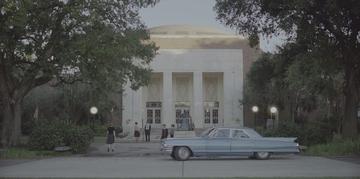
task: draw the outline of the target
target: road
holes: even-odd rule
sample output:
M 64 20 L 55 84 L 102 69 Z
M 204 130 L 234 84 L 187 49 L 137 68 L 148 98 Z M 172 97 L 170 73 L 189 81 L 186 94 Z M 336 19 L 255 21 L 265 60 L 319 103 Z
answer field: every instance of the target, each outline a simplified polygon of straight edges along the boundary
M 0 177 L 95 177 L 105 178 L 108 177 L 177 177 L 182 176 L 182 162 L 175 161 L 166 156 L 154 156 L 152 157 L 71 157 L 53 158 L 33 161 L 4 167 L 0 167 Z M 252 177 L 301 176 L 308 177 L 331 176 L 360 176 L 360 165 L 358 164 L 318 157 L 299 156 L 291 155 L 289 156 L 276 156 L 269 160 L 263 161 L 244 158 L 239 158 L 195 159 L 184 162 L 184 176 L 189 177 L 232 177 L 241 176 Z
M 273 156 L 268 160 L 252 160 L 245 157 L 239 158 L 197 158 L 184 162 L 184 163 L 172 160 L 169 156 L 159 153 L 159 143 L 155 142 L 151 143 L 119 143 L 115 145 L 115 152 L 107 152 L 107 146 L 101 143 L 93 143 L 88 154 L 79 156 L 51 158 L 46 159 L 18 162 L 0 161 L 0 177 L 97 177 L 101 178 L 112 177 L 182 177 L 182 165 L 184 164 L 184 176 L 189 177 L 235 177 L 239 176 L 250 177 L 273 177 L 300 176 L 309 177 L 332 176 L 360 176 L 360 164 L 356 162 L 349 162 L 319 157 L 315 157 L 296 155 L 289 155 Z

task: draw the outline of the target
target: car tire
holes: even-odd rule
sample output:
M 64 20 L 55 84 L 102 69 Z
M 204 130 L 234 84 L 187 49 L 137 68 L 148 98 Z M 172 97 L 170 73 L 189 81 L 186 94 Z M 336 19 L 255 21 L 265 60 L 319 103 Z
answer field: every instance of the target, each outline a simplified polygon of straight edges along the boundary
M 247 157 L 250 159 L 256 159 L 255 153 L 249 156 Z
M 174 155 L 176 160 L 180 161 L 184 161 L 189 159 L 191 155 L 191 152 L 189 148 L 184 146 L 180 147 L 177 147 L 176 146 Z
M 261 160 L 265 160 L 269 158 L 271 154 L 268 152 L 256 152 L 255 155 L 256 159 Z

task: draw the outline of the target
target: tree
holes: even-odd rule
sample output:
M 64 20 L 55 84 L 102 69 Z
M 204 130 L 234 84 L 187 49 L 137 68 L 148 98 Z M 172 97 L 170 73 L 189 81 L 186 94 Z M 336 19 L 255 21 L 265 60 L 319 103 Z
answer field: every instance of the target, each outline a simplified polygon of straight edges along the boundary
M 0 82 L 1 100 L 3 105 L 2 118 L 2 130 L 1 141 L 2 145 L 15 145 L 19 142 L 22 105 L 23 98 L 34 88 L 50 82 L 54 85 L 61 83 L 73 83 L 78 81 L 89 84 L 94 88 L 111 89 L 121 90 L 123 84 L 128 80 L 132 83 L 132 87 L 135 89 L 142 85 L 146 84 L 150 70 L 149 64 L 156 52 L 156 48 L 154 44 L 147 41 L 149 37 L 145 26 L 141 21 L 138 12 L 140 8 L 156 4 L 156 0 L 137 0 L 117 1 L 95 0 L 56 0 L 52 1 L 32 0 L 1 0 L 0 5 Z
M 240 33 L 249 35 L 251 37 L 261 35 L 270 36 L 275 35 L 282 32 L 288 35 L 287 42 L 299 44 L 304 47 L 308 55 L 315 57 L 330 57 L 326 59 L 322 58 L 311 58 L 314 60 L 332 64 L 336 64 L 340 67 L 343 74 L 344 85 L 342 89 L 345 100 L 343 127 L 343 133 L 345 137 L 354 137 L 357 133 L 357 111 L 359 103 L 360 93 L 360 1 L 354 0 L 349 0 L 345 1 L 339 0 L 312 0 L 308 1 L 292 0 L 280 0 L 276 1 L 258 0 L 217 0 L 216 4 L 214 8 L 217 12 L 217 19 L 227 25 L 236 29 Z M 321 67 L 326 69 L 326 66 Z

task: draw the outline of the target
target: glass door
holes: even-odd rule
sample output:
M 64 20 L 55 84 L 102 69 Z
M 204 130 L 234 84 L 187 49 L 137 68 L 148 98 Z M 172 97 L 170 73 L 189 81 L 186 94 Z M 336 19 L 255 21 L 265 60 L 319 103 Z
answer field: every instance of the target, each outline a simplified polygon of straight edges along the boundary
M 183 130 L 189 130 L 190 128 L 191 119 L 190 114 L 190 107 L 175 107 L 175 111 L 176 125 L 178 129 Z
M 217 102 L 207 102 L 206 104 L 205 102 L 204 113 L 204 126 L 207 127 L 217 126 L 219 123 L 219 103 Z
M 146 107 L 146 122 L 150 123 L 154 127 L 161 127 L 161 102 L 147 102 Z

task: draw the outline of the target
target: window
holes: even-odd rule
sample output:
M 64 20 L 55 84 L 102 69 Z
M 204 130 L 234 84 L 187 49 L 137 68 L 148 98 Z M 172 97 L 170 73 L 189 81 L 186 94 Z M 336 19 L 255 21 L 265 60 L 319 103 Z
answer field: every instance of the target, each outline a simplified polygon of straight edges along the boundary
M 161 108 L 161 102 L 146 102 L 146 107 L 149 108 Z
M 205 110 L 204 113 L 205 116 L 204 117 L 205 123 L 208 124 L 210 123 L 210 111 L 209 110 Z
M 244 131 L 240 130 L 233 130 L 232 137 L 233 138 L 249 138 L 249 137 Z
M 161 110 L 159 109 L 155 109 L 155 122 L 156 124 L 160 124 L 161 122 Z
M 151 124 L 153 123 L 153 110 L 148 109 L 147 112 L 147 122 Z
M 213 109 L 212 113 L 213 112 L 212 116 L 213 118 L 213 124 L 218 124 L 218 109 Z
M 160 124 L 161 122 L 161 102 L 146 102 L 146 118 L 147 122 L 151 124 L 155 123 L 156 124 Z
M 228 129 L 218 129 L 216 132 L 216 133 L 214 137 L 217 138 L 228 138 L 230 134 L 230 130 Z

